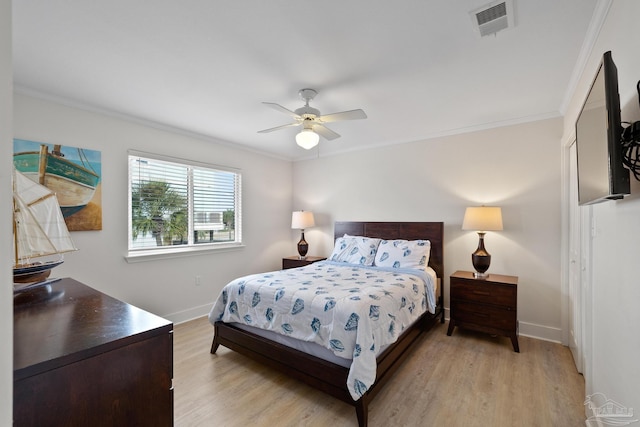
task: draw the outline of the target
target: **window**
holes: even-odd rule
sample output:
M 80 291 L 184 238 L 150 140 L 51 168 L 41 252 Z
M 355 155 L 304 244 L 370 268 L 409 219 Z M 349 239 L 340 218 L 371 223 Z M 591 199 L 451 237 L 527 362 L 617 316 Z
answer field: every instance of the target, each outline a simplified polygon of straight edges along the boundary
M 156 254 L 160 251 L 170 253 L 197 248 L 201 249 L 233 246 L 241 243 L 241 214 L 240 204 L 241 174 L 236 170 L 190 161 L 139 153 L 129 152 L 129 256 L 151 251 Z

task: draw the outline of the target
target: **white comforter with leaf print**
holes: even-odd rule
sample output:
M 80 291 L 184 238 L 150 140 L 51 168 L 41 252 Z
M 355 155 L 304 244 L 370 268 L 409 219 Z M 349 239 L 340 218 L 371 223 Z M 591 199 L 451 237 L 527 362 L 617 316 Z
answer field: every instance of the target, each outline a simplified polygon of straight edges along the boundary
M 237 322 L 289 336 L 301 340 L 317 343 L 332 351 L 337 356 L 352 360 L 347 387 L 353 399 L 358 400 L 374 382 L 376 377 L 376 355 L 381 347 L 396 341 L 405 328 L 411 324 L 425 311 L 435 313 L 435 287 L 432 276 L 420 270 L 385 269 L 324 261 L 315 263 L 305 267 L 252 275 L 236 279 L 225 287 L 215 303 L 209 315 L 209 321 Z

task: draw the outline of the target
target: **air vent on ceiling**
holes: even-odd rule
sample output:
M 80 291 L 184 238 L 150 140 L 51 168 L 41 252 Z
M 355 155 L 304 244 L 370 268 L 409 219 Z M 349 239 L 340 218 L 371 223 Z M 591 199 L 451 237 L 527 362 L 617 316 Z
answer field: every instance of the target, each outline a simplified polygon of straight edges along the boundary
M 505 0 L 503 1 L 493 2 L 469 13 L 470 14 L 477 32 L 482 36 L 490 35 L 509 28 L 515 25 L 513 10 L 513 0 Z

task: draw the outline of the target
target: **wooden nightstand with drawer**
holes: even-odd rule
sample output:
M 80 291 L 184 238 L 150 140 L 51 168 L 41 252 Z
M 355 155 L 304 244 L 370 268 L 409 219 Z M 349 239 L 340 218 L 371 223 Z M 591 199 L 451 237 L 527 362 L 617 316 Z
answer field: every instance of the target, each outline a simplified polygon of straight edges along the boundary
M 456 326 L 475 330 L 486 333 L 510 337 L 515 352 L 520 352 L 517 338 L 518 332 L 517 309 L 517 287 L 518 277 L 502 275 L 490 274 L 485 278 L 475 278 L 473 272 L 457 271 L 450 276 L 450 321 L 447 333 L 449 337 Z
M 292 256 L 290 257 L 286 257 L 282 259 L 282 269 L 296 268 L 304 266 L 320 261 L 326 260 L 326 257 L 308 256 L 301 260 L 298 256 Z

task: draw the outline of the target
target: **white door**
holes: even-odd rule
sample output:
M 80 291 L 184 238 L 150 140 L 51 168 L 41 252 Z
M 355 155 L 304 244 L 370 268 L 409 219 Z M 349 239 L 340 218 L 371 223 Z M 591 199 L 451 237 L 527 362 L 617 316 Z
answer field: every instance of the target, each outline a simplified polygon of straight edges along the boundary
M 576 146 L 574 141 L 569 150 L 569 177 L 569 238 L 569 346 L 573 356 L 578 372 L 583 372 L 582 362 L 583 358 L 582 322 L 583 314 L 581 272 L 581 247 L 582 221 L 580 209 L 578 205 L 578 194 Z

